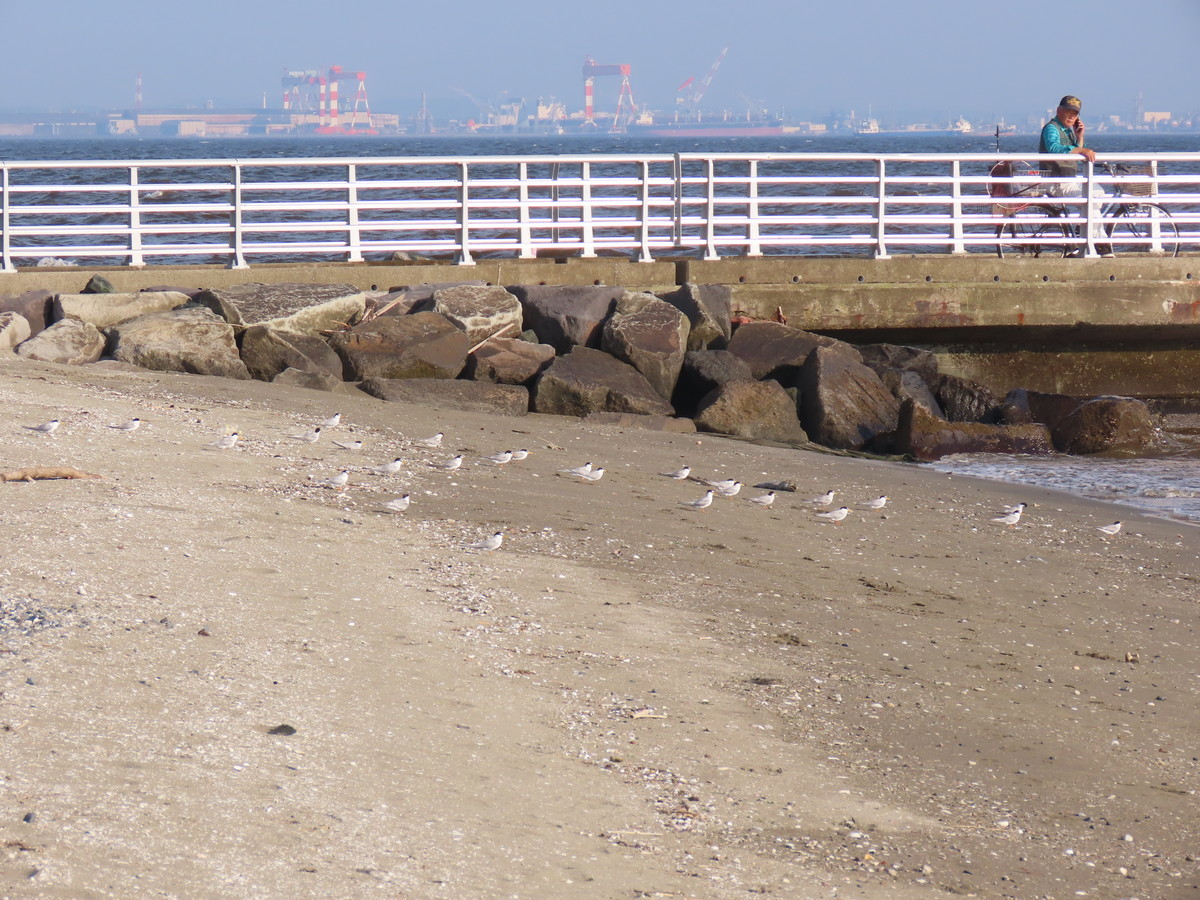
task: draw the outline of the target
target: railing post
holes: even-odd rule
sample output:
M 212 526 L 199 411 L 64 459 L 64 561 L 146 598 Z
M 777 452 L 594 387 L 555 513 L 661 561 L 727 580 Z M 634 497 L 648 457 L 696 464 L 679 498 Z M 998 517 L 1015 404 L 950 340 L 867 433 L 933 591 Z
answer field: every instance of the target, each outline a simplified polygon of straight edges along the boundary
M 459 228 L 459 253 L 455 263 L 464 266 L 476 265 L 470 253 L 469 231 L 470 227 L 469 204 L 469 189 L 468 185 L 469 169 L 467 161 L 458 162 L 459 178 L 458 215 L 457 219 Z
M 878 183 L 877 206 L 873 230 L 873 236 L 876 248 L 875 253 L 875 259 L 885 259 L 889 258 L 886 239 L 887 235 L 886 226 L 886 199 L 887 195 L 886 172 L 886 161 L 881 158 L 877 160 L 877 173 Z
M 231 238 L 231 248 L 234 252 L 227 268 L 234 269 L 244 269 L 248 267 L 244 257 L 244 238 L 242 216 L 242 172 L 240 163 L 234 161 L 233 168 L 232 209 L 230 216 L 230 221 L 232 229 Z
M 581 165 L 581 252 L 581 258 L 593 258 L 597 255 L 595 251 L 591 186 L 591 173 L 590 162 L 585 161 Z
M 1093 225 L 1098 224 L 1101 217 L 1101 212 L 1094 196 L 1095 190 L 1094 186 L 1095 166 L 1093 161 L 1087 159 L 1085 171 L 1085 182 L 1082 187 L 1085 201 L 1084 213 L 1085 247 L 1085 258 L 1098 258 L 1099 254 L 1095 245 Z
M 952 163 L 952 196 L 951 211 L 952 215 L 951 236 L 952 240 L 951 253 L 955 255 L 966 254 L 964 232 L 961 174 L 961 160 L 955 159 Z
M 10 207 L 9 180 L 9 170 L 6 164 L 0 163 L 0 273 L 16 273 L 16 269 L 11 262 Z
M 348 184 L 347 195 L 348 206 L 347 213 L 347 237 L 348 241 L 347 262 L 363 262 L 357 187 L 357 165 L 350 162 L 347 167 L 347 180 Z
M 652 213 L 650 202 L 650 163 L 645 160 L 639 160 L 640 183 L 639 188 L 640 209 L 638 238 L 640 251 L 638 258 L 639 262 L 653 262 L 650 250 L 650 220 Z
M 747 226 L 747 242 L 746 255 L 754 257 L 761 256 L 759 221 L 759 188 L 757 160 L 750 160 L 747 208 L 748 221 Z
M 529 205 L 528 162 L 519 162 L 518 209 L 519 233 L 519 259 L 529 259 L 537 257 L 532 243 L 531 220 Z
M 127 265 L 134 267 L 144 267 L 144 260 L 142 254 L 142 241 L 140 211 L 139 171 L 137 165 L 131 165 L 129 169 L 129 251 Z
M 705 260 L 716 260 L 720 258 L 716 247 L 716 230 L 715 221 L 716 213 L 715 190 L 715 160 L 709 156 L 706 160 L 706 196 L 704 222 Z
M 683 185 L 682 160 L 679 153 L 674 153 L 673 158 L 673 243 L 676 248 L 682 247 L 684 234 L 683 221 Z
M 561 193 L 559 182 L 560 172 L 560 163 L 554 161 L 550 167 L 550 176 L 552 183 L 550 191 L 552 232 L 551 239 L 552 243 L 557 244 L 561 242 L 561 237 L 559 225 L 561 220 L 561 213 L 559 204 Z

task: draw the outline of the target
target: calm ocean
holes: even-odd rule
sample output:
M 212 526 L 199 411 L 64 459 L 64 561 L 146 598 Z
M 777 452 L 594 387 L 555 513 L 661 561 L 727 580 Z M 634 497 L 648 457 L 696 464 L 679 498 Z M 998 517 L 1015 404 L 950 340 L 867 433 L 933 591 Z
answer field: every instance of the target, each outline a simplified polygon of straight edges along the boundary
M 386 138 L 382 137 L 193 139 L 187 138 L 0 139 L 0 160 L 241 159 L 280 157 L 308 158 L 392 156 L 454 156 L 701 152 L 762 153 L 932 153 L 993 152 L 996 148 L 995 138 L 989 134 L 881 135 L 671 139 L 612 136 L 509 137 L 499 136 Z M 1169 435 L 1161 455 L 1152 458 L 1120 459 L 1057 456 L 1037 458 L 987 455 L 949 457 L 935 465 L 944 471 L 1020 484 L 1036 484 L 1200 525 L 1200 435 L 1181 431 Z M 1089 144 L 1101 152 L 1195 152 L 1200 150 L 1200 134 L 1103 134 L 1089 132 Z M 1036 152 L 1037 135 L 1002 136 L 999 149 L 1005 153 Z M 1014 503 L 1022 498 L 1014 486 Z

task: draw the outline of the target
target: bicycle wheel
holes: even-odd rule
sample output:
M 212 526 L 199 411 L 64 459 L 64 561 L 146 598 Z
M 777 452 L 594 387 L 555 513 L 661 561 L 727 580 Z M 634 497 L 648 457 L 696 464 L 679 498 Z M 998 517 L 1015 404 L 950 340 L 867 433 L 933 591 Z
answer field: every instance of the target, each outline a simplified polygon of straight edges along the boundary
M 1062 258 L 1072 249 L 1065 241 L 1050 243 L 1046 241 L 1058 238 L 1066 239 L 1071 235 L 1068 226 L 1037 221 L 1030 217 L 1016 216 L 997 228 L 997 253 L 1000 258 Z
M 1176 258 L 1179 250 L 1178 229 L 1166 209 L 1154 203 L 1123 204 L 1119 218 L 1109 226 L 1108 234 L 1114 239 L 1112 249 L 1114 253 L 1146 253 Z

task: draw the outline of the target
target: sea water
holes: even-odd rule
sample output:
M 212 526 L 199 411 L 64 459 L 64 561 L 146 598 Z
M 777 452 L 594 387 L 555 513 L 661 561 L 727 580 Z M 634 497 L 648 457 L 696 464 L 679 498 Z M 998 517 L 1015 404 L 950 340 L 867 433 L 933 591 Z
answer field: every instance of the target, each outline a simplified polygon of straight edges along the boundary
M 132 138 L 0 139 L 0 160 L 93 160 L 303 158 L 390 156 L 462 156 L 556 154 L 645 154 L 679 152 L 775 153 L 983 153 L 996 150 L 996 140 L 990 134 L 781 136 L 672 139 L 616 136 L 325 137 L 233 138 Z M 1013 483 L 1013 503 L 1021 502 L 1020 484 L 1038 485 L 1200 525 L 1200 441 L 1189 445 L 1187 436 L 1173 442 L 1169 454 L 1138 458 L 1105 458 L 1056 455 L 1039 457 L 986 454 L 950 456 L 932 465 L 940 471 Z M 1110 135 L 1089 133 L 1089 143 L 1101 152 L 1191 152 L 1197 149 L 1198 136 L 1147 133 Z M 1037 135 L 1006 135 L 1000 139 L 999 150 L 1005 153 L 1036 152 Z

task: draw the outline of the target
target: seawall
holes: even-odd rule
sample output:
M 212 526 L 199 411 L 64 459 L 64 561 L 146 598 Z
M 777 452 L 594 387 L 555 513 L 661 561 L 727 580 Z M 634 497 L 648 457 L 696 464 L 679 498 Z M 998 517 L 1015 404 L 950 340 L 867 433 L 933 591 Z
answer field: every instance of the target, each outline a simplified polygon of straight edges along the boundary
M 214 287 L 247 282 L 351 283 L 364 290 L 383 290 L 412 284 L 476 280 L 499 284 L 621 285 L 632 290 L 668 290 L 684 282 L 730 284 L 736 310 L 750 317 L 772 318 L 780 311 L 791 325 L 857 342 L 882 341 L 922 346 L 938 352 L 944 371 L 978 380 L 1001 392 L 1015 386 L 1077 394 L 1115 393 L 1143 397 L 1200 397 L 1200 256 L 1169 259 L 1136 257 L 1101 260 L 1010 260 L 974 254 L 962 257 L 930 256 L 871 259 L 794 257 L 740 258 L 709 261 L 683 257 L 640 264 L 624 258 L 482 259 L 471 267 L 437 262 L 271 264 L 239 269 L 205 266 L 30 268 L 0 275 L 0 293 L 13 294 L 35 289 L 77 293 L 93 273 L 103 274 L 120 292 L 155 286 Z

